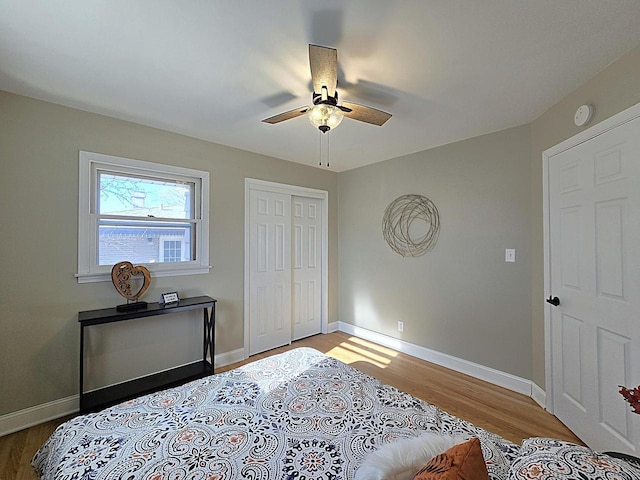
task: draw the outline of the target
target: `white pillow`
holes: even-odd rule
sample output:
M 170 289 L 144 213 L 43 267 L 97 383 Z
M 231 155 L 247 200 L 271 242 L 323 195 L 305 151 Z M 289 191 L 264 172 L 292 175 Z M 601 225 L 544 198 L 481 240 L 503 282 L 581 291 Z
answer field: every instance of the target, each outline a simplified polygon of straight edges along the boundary
M 427 432 L 416 437 L 400 439 L 390 443 L 384 444 L 376 450 L 366 455 L 355 473 L 354 480 L 412 480 L 418 470 L 436 456 L 444 452 L 453 446 L 467 440 L 468 436 L 449 436 L 431 432 Z

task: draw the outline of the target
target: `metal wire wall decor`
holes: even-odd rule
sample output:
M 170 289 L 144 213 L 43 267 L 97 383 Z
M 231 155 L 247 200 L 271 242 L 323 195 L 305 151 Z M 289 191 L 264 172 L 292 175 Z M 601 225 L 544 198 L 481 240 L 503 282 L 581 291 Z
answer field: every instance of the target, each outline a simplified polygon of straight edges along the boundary
M 382 229 L 385 240 L 394 251 L 404 257 L 415 257 L 420 256 L 433 249 L 437 241 L 440 227 L 438 210 L 433 202 L 424 196 L 413 194 L 407 194 L 399 197 L 389 204 L 385 210 L 382 223 Z M 411 226 L 414 221 L 424 221 L 427 226 L 427 232 L 417 238 L 412 238 L 410 232 Z

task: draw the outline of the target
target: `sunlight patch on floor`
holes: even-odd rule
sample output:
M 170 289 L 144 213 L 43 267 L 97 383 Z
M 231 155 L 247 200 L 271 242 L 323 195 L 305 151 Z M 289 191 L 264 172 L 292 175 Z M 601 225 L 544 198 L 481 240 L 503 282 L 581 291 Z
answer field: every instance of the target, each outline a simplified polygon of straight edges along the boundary
M 341 347 L 345 348 L 358 355 L 361 356 L 363 361 L 370 361 L 377 362 L 384 365 L 388 365 L 391 361 L 386 357 L 382 356 L 359 347 L 348 343 L 342 343 Z
M 368 358 L 360 353 L 356 352 L 351 349 L 340 346 L 336 346 L 327 352 L 326 354 L 343 362 L 344 363 L 351 364 L 357 362 L 367 362 L 379 368 L 384 369 L 389 362 L 387 359 L 383 359 L 384 363 L 383 363 L 372 358 Z
M 392 350 L 366 341 L 355 337 L 351 337 L 348 342 L 343 342 L 326 353 L 328 355 L 348 364 L 359 362 L 366 362 L 382 369 L 386 368 L 391 362 L 393 358 L 397 356 L 397 352 Z
M 357 337 L 350 337 L 349 340 L 351 343 L 355 343 L 365 347 L 371 349 L 375 350 L 387 356 L 393 357 L 397 357 L 398 353 L 397 351 L 379 345 L 362 339 Z

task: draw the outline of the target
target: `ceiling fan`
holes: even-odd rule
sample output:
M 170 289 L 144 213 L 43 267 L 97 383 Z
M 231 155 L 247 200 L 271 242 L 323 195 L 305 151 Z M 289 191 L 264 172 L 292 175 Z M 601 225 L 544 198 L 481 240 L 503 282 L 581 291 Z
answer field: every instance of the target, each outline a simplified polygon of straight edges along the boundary
M 313 89 L 312 99 L 313 107 L 304 106 L 261 120 L 266 123 L 275 124 L 307 114 L 311 123 L 323 133 L 327 133 L 331 129 L 337 127 L 345 116 L 352 119 L 381 127 L 392 115 L 374 108 L 349 102 L 343 102 L 338 106 L 338 93 L 336 89 L 338 80 L 337 49 L 309 44 L 309 58 Z

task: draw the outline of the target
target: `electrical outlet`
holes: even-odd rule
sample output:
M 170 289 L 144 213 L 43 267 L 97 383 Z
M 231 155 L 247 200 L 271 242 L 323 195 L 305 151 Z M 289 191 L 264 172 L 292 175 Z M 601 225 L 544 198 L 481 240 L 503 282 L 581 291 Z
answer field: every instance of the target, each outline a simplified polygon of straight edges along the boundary
M 398 321 L 398 330 L 399 332 L 403 332 L 404 330 L 404 322 L 400 321 Z

